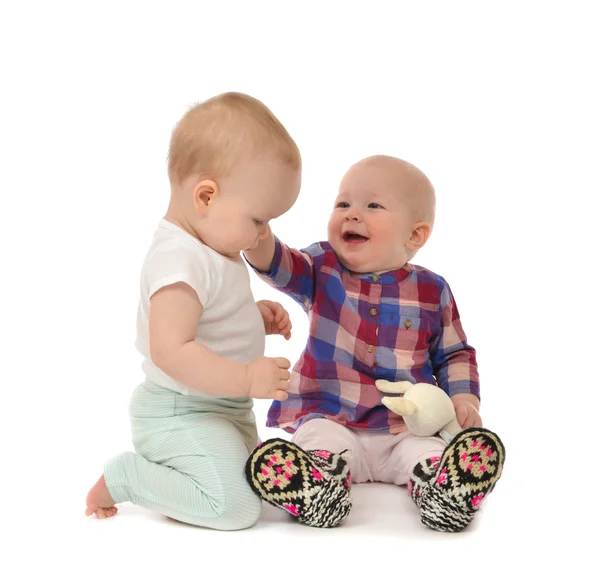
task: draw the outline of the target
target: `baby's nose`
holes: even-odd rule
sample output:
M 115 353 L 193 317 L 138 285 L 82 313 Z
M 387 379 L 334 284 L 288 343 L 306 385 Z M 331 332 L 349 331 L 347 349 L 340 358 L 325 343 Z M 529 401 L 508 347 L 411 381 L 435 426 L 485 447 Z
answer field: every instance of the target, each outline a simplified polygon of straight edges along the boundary
M 346 214 L 346 220 L 349 221 L 359 221 L 360 219 L 360 212 L 355 209 L 350 208 Z

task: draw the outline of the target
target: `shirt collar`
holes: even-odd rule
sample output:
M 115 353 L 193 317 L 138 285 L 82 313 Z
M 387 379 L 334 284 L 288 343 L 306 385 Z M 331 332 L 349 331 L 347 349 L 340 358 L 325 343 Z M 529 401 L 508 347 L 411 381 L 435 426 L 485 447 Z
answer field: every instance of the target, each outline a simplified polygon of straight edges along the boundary
M 361 281 L 378 284 L 396 284 L 406 279 L 412 271 L 414 267 L 408 263 L 405 266 L 399 269 L 378 274 L 370 273 L 356 273 L 350 272 L 350 275 L 354 277 L 359 277 Z

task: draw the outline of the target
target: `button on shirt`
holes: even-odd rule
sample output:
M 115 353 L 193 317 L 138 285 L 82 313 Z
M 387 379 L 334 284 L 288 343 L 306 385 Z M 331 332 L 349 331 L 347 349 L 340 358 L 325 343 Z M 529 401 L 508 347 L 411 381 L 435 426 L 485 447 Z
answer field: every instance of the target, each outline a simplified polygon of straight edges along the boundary
M 302 305 L 309 317 L 309 336 L 307 344 L 292 372 L 287 401 L 273 403 L 268 413 L 267 425 L 293 432 L 305 421 L 315 418 L 327 418 L 349 427 L 396 433 L 407 429 L 402 419 L 381 404 L 382 393 L 375 387 L 375 380 L 423 382 L 439 385 L 449 396 L 459 393 L 471 393 L 479 397 L 479 382 L 475 351 L 467 342 L 450 288 L 442 277 L 422 267 L 408 264 L 401 269 L 380 274 L 357 274 L 343 268 L 328 242 L 320 242 L 300 251 L 288 247 L 277 239 L 270 273 L 258 273 L 266 282 L 289 295 Z

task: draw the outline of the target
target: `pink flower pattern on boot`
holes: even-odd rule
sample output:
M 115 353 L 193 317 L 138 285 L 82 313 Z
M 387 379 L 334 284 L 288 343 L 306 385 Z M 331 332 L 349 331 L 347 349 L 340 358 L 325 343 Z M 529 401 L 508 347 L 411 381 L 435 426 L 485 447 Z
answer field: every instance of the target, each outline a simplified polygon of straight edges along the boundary
M 342 453 L 336 454 L 320 450 L 317 455 L 311 451 L 307 452 L 290 442 L 275 437 L 254 450 L 245 465 L 246 477 L 252 489 L 259 497 L 273 505 L 284 510 L 303 524 L 323 528 L 328 528 L 340 525 L 346 518 L 351 507 L 349 492 L 349 473 L 347 462 Z
M 487 495 L 491 492 L 502 473 L 505 455 L 504 445 L 496 434 L 484 428 L 473 427 L 464 430 L 454 437 L 444 452 L 433 480 L 434 486 L 421 485 L 424 470 L 419 463 L 414 470 L 415 477 L 412 483 L 412 496 L 420 510 L 422 523 L 435 530 L 449 532 L 456 532 L 468 526 Z M 421 495 L 418 489 L 417 484 L 422 486 Z
M 447 473 L 446 468 L 443 468 L 440 473 L 440 474 L 437 479 L 437 486 L 441 486 L 446 483 L 447 479 Z
M 322 450 L 315 450 L 313 453 L 318 456 L 325 459 L 329 459 L 331 455 L 331 452 Z
M 295 516 L 297 516 L 299 513 L 298 508 L 295 506 L 291 504 L 284 504 L 283 507 L 290 513 Z

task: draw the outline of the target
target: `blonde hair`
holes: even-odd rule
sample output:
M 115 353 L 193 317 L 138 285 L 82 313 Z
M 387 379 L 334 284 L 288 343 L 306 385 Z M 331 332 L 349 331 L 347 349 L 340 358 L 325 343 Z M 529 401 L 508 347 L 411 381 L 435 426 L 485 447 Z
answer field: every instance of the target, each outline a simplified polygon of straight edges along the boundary
M 173 130 L 171 138 L 168 159 L 168 172 L 171 183 L 178 183 L 193 175 L 207 175 L 213 177 L 222 177 L 228 174 L 241 159 L 250 159 L 262 153 L 272 154 L 295 169 L 301 169 L 301 157 L 297 145 L 284 127 L 270 110 L 261 101 L 243 93 L 230 92 L 218 95 L 192 107 L 177 124 Z

